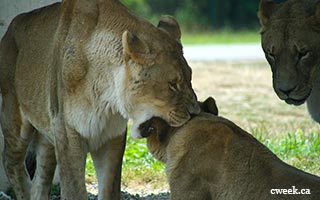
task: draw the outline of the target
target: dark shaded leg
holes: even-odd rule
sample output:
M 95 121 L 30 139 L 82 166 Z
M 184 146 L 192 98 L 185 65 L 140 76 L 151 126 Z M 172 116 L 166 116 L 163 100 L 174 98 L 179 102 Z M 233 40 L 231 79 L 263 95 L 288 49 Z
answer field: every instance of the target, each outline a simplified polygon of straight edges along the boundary
M 5 106 L 1 118 L 5 144 L 3 155 L 4 159 L 4 165 L 9 181 L 13 188 L 15 192 L 17 199 L 20 200 L 30 199 L 30 194 L 31 182 L 29 176 L 25 167 L 25 156 L 26 152 L 34 131 L 33 127 L 27 122 L 22 120 L 17 106 L 11 105 L 15 103 L 13 100 L 7 104 L 5 99 L 4 104 Z

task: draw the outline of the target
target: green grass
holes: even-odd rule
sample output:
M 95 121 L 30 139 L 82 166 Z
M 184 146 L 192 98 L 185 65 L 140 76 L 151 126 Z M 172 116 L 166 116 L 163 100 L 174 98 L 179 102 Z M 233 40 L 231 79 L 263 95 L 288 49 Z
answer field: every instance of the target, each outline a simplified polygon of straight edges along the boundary
M 315 174 L 320 175 L 320 139 L 320 132 L 319 130 L 306 133 L 300 130 L 293 133 L 282 134 L 279 137 L 277 133 L 262 132 L 255 130 L 257 131 L 252 131 L 253 135 L 261 142 L 265 145 L 272 151 L 281 159 L 287 163 L 305 171 Z
M 144 171 L 142 170 L 154 170 L 158 171 L 164 169 L 164 165 L 158 161 L 154 159 L 150 153 L 149 153 L 147 148 L 146 145 L 146 140 L 144 139 L 136 140 L 131 138 L 130 133 L 129 133 L 127 137 L 127 144 L 123 162 L 124 169 L 128 169 L 133 170 L 137 173 L 140 173 Z
M 97 181 L 96 177 L 96 173 L 94 167 L 92 159 L 90 154 L 89 153 L 86 159 L 86 181 L 89 182 Z
M 237 32 L 229 30 L 225 30 L 223 31 L 215 32 L 193 33 L 187 33 L 183 32 L 182 35 L 182 43 L 185 45 L 206 44 L 225 44 L 244 43 L 259 43 L 260 41 L 260 35 L 258 30 L 244 31 L 237 31 Z
M 154 158 L 152 156 L 149 152 L 146 145 L 146 139 L 132 139 L 130 132 L 128 132 L 127 139 L 127 143 L 123 161 L 122 176 L 122 185 L 131 187 L 135 187 L 136 185 L 140 185 L 151 184 L 153 188 L 163 188 L 166 183 L 165 172 L 165 166 Z
M 156 189 L 162 188 L 166 188 L 165 166 L 161 163 L 152 157 L 147 148 L 145 139 L 132 139 L 129 131 L 127 137 L 127 141 L 126 148 L 123 160 L 122 171 L 122 186 L 135 187 L 140 188 L 147 184 L 152 186 L 150 187 Z M 86 162 L 86 182 L 97 182 L 96 175 L 93 164 L 92 158 L 89 153 Z
M 123 177 L 127 177 L 123 181 L 125 185 L 129 185 L 132 180 L 128 180 L 136 178 L 136 181 L 141 182 L 145 182 L 152 181 L 148 179 L 157 178 L 159 172 L 160 173 L 164 174 L 164 169 L 165 169 L 164 165 L 152 157 L 147 148 L 145 139 L 132 139 L 130 131 L 127 136 L 127 141 L 126 148 L 123 160 L 123 164 L 122 169 L 123 173 Z M 96 181 L 96 174 L 94 168 L 93 162 L 91 157 L 89 153 L 86 162 L 86 178 L 87 182 Z M 159 178 L 162 179 L 164 178 Z

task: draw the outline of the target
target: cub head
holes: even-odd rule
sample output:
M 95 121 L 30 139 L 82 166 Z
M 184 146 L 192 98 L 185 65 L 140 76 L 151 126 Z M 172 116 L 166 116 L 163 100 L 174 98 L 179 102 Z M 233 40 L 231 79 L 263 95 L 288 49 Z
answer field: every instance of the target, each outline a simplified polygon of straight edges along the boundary
M 311 93 L 316 80 L 316 77 L 320 75 L 319 71 L 320 63 L 320 2 L 315 0 L 289 0 L 279 5 L 272 0 L 261 0 L 258 15 L 260 20 L 262 45 L 266 58 L 271 67 L 273 78 L 273 87 L 277 95 L 288 104 L 300 105 L 305 102 Z
M 166 148 L 169 142 L 170 138 L 178 129 L 174 127 L 170 127 L 170 126 L 167 122 L 162 119 L 158 117 L 152 117 L 152 118 L 140 124 L 139 128 L 140 132 L 143 137 L 147 137 L 147 145 L 149 150 L 155 158 L 165 163 L 167 158 L 166 153 Z M 210 113 L 214 115 L 218 115 L 218 109 L 215 101 L 212 97 L 208 97 L 204 102 L 198 102 L 201 108 L 201 111 L 204 112 Z
M 190 119 L 190 114 L 198 114 L 200 111 L 196 96 L 192 88 L 191 81 L 191 69 L 183 56 L 182 46 L 180 42 L 181 33 L 178 23 L 172 17 L 166 16 L 161 19 L 157 27 L 153 27 L 152 31 L 145 33 L 143 29 L 141 33 L 134 34 L 128 31 L 123 32 L 122 42 L 126 67 L 126 81 L 125 85 L 126 89 L 125 95 L 127 100 L 126 105 L 130 105 L 128 115 L 133 121 L 132 136 L 140 139 L 141 135 L 139 129 L 140 124 L 153 117 L 159 117 L 166 121 L 170 126 L 177 127 L 182 125 Z

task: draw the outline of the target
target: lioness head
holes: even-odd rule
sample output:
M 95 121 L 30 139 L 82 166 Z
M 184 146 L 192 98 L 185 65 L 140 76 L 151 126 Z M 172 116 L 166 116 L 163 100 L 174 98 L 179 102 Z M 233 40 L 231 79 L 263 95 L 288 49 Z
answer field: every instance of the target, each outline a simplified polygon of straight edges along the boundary
M 159 117 L 168 122 L 171 126 L 175 127 L 180 126 L 190 119 L 190 114 L 196 114 L 200 112 L 200 108 L 197 103 L 197 99 L 191 85 L 191 69 L 183 56 L 182 46 L 180 42 L 181 33 L 178 23 L 171 17 L 166 16 L 161 19 L 158 25 L 152 32 L 151 36 L 144 33 L 136 35 L 128 31 L 123 32 L 122 43 L 124 51 L 124 56 L 126 67 L 126 81 L 125 85 L 130 88 L 126 88 L 127 101 L 126 105 L 131 105 L 128 115 L 133 120 L 132 137 L 141 137 L 138 127 L 143 122 L 153 117 Z
M 260 19 L 262 42 L 262 46 L 267 60 L 271 67 L 273 75 L 273 87 L 277 95 L 288 104 L 300 105 L 305 102 L 311 93 L 316 77 L 320 75 L 319 71 L 320 61 L 320 5 L 319 1 L 313 0 L 289 0 L 281 4 L 277 4 L 272 0 L 261 0 L 258 15 Z
M 156 136 L 160 142 L 162 141 L 169 130 L 169 126 L 170 126 L 167 122 L 162 119 L 158 117 L 154 117 L 142 123 L 139 127 L 142 137 L 148 137 L 152 134 Z M 201 109 L 201 112 L 204 112 L 209 113 L 214 115 L 218 115 L 218 109 L 214 98 L 212 97 L 208 97 L 205 101 L 201 102 L 198 102 L 199 105 Z

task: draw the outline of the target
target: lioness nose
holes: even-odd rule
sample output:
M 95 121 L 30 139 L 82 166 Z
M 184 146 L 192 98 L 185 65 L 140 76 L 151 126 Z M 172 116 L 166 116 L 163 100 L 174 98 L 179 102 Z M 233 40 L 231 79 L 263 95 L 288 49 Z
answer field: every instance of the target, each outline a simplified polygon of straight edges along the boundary
M 188 108 L 188 112 L 191 114 L 199 114 L 201 111 L 201 109 L 198 103 L 192 103 L 192 106 Z
M 295 88 L 287 89 L 278 88 L 279 91 L 283 94 L 287 96 L 291 95 L 290 94 L 294 89 Z
M 296 88 L 298 81 L 296 77 L 296 73 L 292 73 L 285 71 L 278 71 L 273 81 L 274 81 L 274 85 L 278 92 L 282 94 L 282 95 L 286 95 L 286 97 L 288 97 L 292 91 Z

